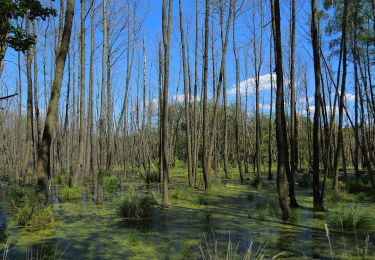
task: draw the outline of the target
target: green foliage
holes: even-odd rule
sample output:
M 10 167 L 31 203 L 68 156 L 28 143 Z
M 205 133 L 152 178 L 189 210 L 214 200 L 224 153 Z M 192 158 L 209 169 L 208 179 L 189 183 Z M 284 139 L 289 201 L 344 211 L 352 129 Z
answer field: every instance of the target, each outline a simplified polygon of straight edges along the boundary
M 117 201 L 117 209 L 120 216 L 126 218 L 136 218 L 134 219 L 148 217 L 152 215 L 152 209 L 155 204 L 156 206 L 156 201 L 152 194 L 145 194 L 137 193 L 134 189 L 130 188 L 126 194 L 122 195 Z
M 374 217 L 370 214 L 361 208 L 354 204 L 354 205 L 343 207 L 341 207 L 337 210 L 329 211 L 327 214 L 327 221 L 331 227 L 338 229 L 342 229 L 346 231 L 349 231 L 363 229 L 369 229 L 373 228 L 374 222 Z
M 76 200 L 81 199 L 82 195 L 82 189 L 79 187 L 70 187 L 65 185 L 60 189 L 59 194 L 59 198 L 61 201 L 62 202 L 72 201 Z
M 112 193 L 118 190 L 121 184 L 121 180 L 118 176 L 114 175 L 105 175 L 103 180 L 104 184 L 104 190 L 107 192 Z
M 36 36 L 29 33 L 20 24 L 16 22 L 19 19 L 23 19 L 26 15 L 29 20 L 41 19 L 44 20 L 51 15 L 55 15 L 56 11 L 51 8 L 47 8 L 43 7 L 39 0 L 19 0 L 15 1 L 11 0 L 2 0 L 0 3 L 0 45 L 5 46 L 7 45 L 12 48 L 18 51 L 25 51 L 31 48 L 35 44 L 35 40 Z M 4 53 L 0 53 L 1 57 Z

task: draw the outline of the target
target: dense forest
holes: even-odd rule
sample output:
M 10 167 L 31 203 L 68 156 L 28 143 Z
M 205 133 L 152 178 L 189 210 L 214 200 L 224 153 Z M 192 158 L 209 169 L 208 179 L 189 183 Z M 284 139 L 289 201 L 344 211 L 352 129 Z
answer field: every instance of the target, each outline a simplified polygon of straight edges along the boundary
M 146 0 L 0 0 L 0 253 L 4 259 L 273 259 L 281 258 L 332 259 L 371 259 L 375 258 L 375 0 L 178 0 L 150 1 Z

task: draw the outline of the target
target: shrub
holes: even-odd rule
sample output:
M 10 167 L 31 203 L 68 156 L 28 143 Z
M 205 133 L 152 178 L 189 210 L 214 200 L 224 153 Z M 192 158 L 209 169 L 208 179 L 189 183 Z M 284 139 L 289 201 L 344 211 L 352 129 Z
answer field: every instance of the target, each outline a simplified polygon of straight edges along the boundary
M 112 193 L 118 190 L 121 184 L 121 180 L 118 176 L 114 175 L 105 175 L 104 178 L 103 183 L 104 181 L 104 190 L 109 192 Z
M 342 229 L 346 231 L 349 231 L 361 229 L 371 229 L 373 225 L 374 220 L 372 216 L 356 205 L 351 205 L 353 206 L 342 207 L 337 210 L 332 211 L 328 212 L 327 218 L 327 222 L 333 227 L 337 229 Z
M 81 199 L 82 195 L 82 189 L 79 187 L 69 187 L 65 185 L 60 189 L 59 195 L 59 199 L 63 202 L 71 201 Z
M 121 217 L 128 218 L 142 218 L 151 216 L 153 206 L 157 203 L 152 195 L 153 194 L 144 194 L 136 193 L 133 189 L 129 189 L 127 193 L 120 198 L 117 202 L 117 206 L 118 212 Z

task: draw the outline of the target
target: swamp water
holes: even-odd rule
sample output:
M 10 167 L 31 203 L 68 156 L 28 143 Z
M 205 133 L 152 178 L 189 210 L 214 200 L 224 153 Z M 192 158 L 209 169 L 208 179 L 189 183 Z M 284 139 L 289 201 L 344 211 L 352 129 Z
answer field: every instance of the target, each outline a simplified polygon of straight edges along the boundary
M 11 233 L 12 245 L 8 251 L 8 259 L 24 259 L 28 256 L 42 255 L 44 259 L 194 259 L 202 257 L 200 247 L 204 250 L 207 241 L 211 250 L 215 249 L 212 241 L 217 240 L 219 251 L 225 254 L 229 239 L 235 251 L 243 255 L 252 240 L 254 253 L 261 248 L 267 259 L 283 251 L 288 258 L 331 259 L 330 244 L 335 258 L 340 258 L 346 253 L 356 257 L 358 247 L 361 251 L 365 246 L 366 235 L 370 235 L 369 255 L 374 256 L 374 231 L 348 232 L 335 231 L 330 228 L 330 243 L 326 234 L 324 213 L 311 211 L 312 198 L 310 189 L 297 188 L 297 198 L 302 208 L 293 210 L 291 220 L 285 222 L 280 219 L 279 205 L 276 200 L 275 183 L 264 180 L 263 189 L 259 191 L 249 184 L 240 185 L 237 179 L 216 182 L 209 193 L 187 189 L 183 178 L 183 173 L 175 173 L 171 178 L 170 201 L 170 209 L 164 210 L 155 207 L 152 217 L 144 220 L 127 220 L 117 216 L 115 199 L 119 194 L 106 194 L 104 204 L 99 206 L 92 201 L 89 190 L 83 194 L 82 199 L 74 202 L 59 203 L 56 198 L 53 207 L 55 221 L 48 228 L 33 230 L 17 226 L 12 217 L 13 212 L 4 201 L 4 194 L 0 194 L 0 223 Z M 370 212 L 375 212 L 374 204 L 358 204 Z M 328 209 L 337 207 L 339 203 L 326 203 Z M 3 256 L 4 248 L 0 248 L 0 256 Z M 56 194 L 60 193 L 56 188 Z M 158 190 L 154 188 L 156 195 Z M 340 203 L 342 207 L 347 205 Z

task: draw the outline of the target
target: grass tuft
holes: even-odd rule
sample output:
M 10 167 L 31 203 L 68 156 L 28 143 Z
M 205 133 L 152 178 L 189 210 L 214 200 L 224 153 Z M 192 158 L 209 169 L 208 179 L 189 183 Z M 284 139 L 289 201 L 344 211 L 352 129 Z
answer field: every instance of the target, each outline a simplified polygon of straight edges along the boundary
M 118 199 L 117 204 L 118 213 L 121 217 L 128 218 L 142 218 L 151 216 L 153 206 L 157 204 L 152 194 L 143 194 L 135 192 L 134 189 L 129 189 L 128 192 Z
M 64 185 L 60 190 L 59 195 L 59 199 L 63 202 L 78 200 L 82 198 L 82 189 L 79 187 L 72 187 L 66 186 Z
M 374 222 L 373 216 L 364 211 L 363 209 L 354 204 L 348 207 L 342 207 L 337 210 L 327 212 L 327 221 L 332 228 L 338 229 L 342 229 L 345 231 L 350 231 L 362 229 L 369 229 L 373 228 Z

